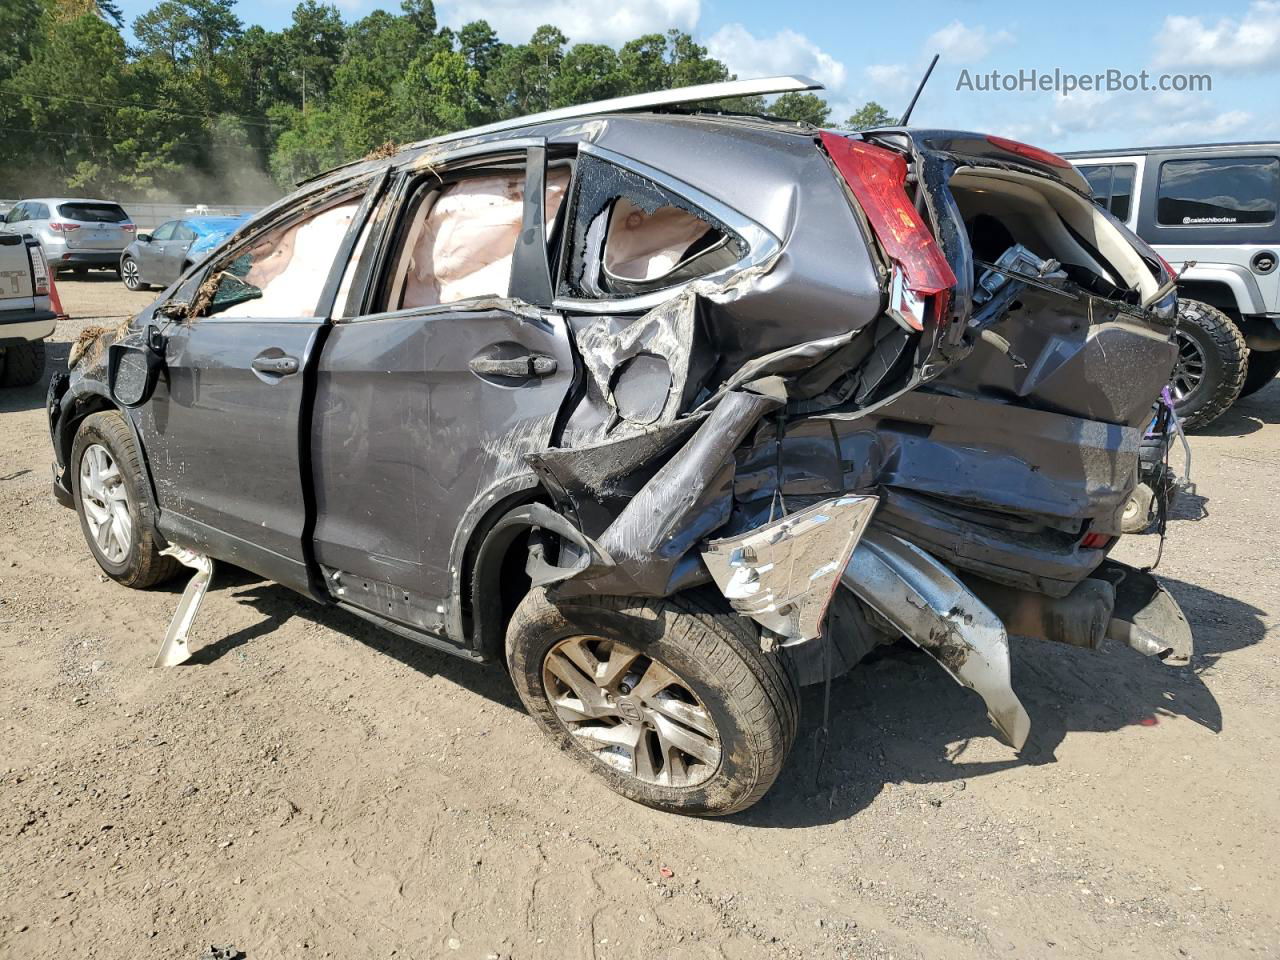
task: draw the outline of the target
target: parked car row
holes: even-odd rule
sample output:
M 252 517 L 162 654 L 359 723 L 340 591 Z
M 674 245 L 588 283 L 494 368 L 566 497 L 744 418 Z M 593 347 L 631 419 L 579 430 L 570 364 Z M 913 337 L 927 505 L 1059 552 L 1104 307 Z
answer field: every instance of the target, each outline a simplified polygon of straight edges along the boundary
M 165 222 L 149 233 L 141 233 L 121 204 L 102 200 L 63 198 L 33 198 L 19 201 L 4 214 L 3 227 L 6 233 L 31 236 L 39 245 L 53 277 L 66 270 L 82 276 L 92 269 L 112 269 L 130 290 L 144 290 L 153 285 L 167 286 L 235 231 L 248 218 L 244 216 L 212 216 L 201 214 Z

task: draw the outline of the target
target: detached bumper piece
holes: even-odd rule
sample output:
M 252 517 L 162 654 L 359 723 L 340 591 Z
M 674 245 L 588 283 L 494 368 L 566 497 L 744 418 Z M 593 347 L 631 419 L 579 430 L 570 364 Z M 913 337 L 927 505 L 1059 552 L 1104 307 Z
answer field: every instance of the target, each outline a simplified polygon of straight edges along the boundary
M 751 617 L 788 643 L 819 638 L 827 608 L 851 554 L 866 530 L 878 500 L 871 496 L 850 496 L 829 500 L 734 538 L 711 541 L 701 555 L 721 591 L 739 613 Z
M 1031 721 L 1012 688 L 1008 635 L 1002 622 L 966 585 L 936 559 L 903 539 L 879 530 L 869 530 L 855 550 L 842 576 L 844 585 L 924 651 L 933 656 L 956 681 L 978 693 L 985 702 L 990 719 L 1007 743 L 1019 750 L 1025 745 Z
M 162 555 L 174 556 L 184 565 L 192 568 L 195 572 L 184 591 L 152 668 L 170 667 L 182 664 L 190 658 L 191 654 L 188 644 L 189 631 L 211 581 L 213 570 L 213 561 L 207 556 L 181 547 L 171 546 L 161 551 Z

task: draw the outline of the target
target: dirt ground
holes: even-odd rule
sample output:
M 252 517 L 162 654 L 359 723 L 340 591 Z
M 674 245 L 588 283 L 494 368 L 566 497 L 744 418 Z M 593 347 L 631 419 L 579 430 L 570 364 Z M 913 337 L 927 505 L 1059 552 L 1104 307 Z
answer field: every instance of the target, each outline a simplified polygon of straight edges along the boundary
M 1203 519 L 1174 521 L 1160 572 L 1194 624 L 1198 649 L 1192 668 L 1173 670 L 1122 648 L 1097 653 L 1026 641 L 1015 649 L 1015 685 L 1034 722 L 1030 745 L 1020 758 L 991 737 L 980 701 L 922 656 L 894 649 L 832 685 L 832 744 L 820 769 L 814 759 L 821 690 L 806 694 L 806 720 L 788 767 L 770 794 L 750 812 L 719 822 L 666 816 L 621 800 L 544 743 L 501 672 L 418 647 L 243 573 L 223 571 L 197 620 L 192 663 L 165 671 L 149 669 L 183 583 L 134 593 L 102 577 L 82 541 L 76 515 L 51 501 L 43 387 L 0 392 L 0 956 L 7 958 L 198 958 L 213 943 L 260 958 L 852 958 L 1279 957 L 1280 609 L 1280 381 L 1193 439 Z M 51 367 L 65 362 L 69 340 L 91 316 L 127 314 L 147 300 L 104 278 L 59 284 L 72 317 L 50 345 Z M 1148 563 L 1155 540 L 1130 537 L 1118 555 Z

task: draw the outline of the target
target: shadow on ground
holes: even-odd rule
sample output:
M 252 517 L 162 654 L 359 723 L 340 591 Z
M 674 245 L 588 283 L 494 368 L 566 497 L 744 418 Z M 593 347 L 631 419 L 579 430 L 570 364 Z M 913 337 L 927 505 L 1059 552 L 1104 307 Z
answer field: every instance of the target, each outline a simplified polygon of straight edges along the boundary
M 1280 423 L 1280 377 L 1269 385 L 1251 396 L 1240 399 L 1223 415 L 1203 429 L 1194 432 L 1192 436 L 1208 436 L 1223 437 L 1248 435 L 1269 424 Z
M 978 696 L 954 683 L 932 659 L 904 642 L 878 651 L 852 672 L 832 683 L 828 748 L 820 766 L 817 760 L 823 704 L 822 687 L 804 690 L 802 726 L 787 768 L 764 800 L 738 818 L 743 824 L 776 827 L 807 826 L 841 820 L 857 814 L 890 782 L 937 784 L 966 780 L 1018 766 L 1050 763 L 1067 733 L 1080 731 L 1135 735 L 1144 727 L 1180 716 L 1217 733 L 1223 729 L 1223 713 L 1203 677 L 1221 656 L 1259 642 L 1265 633 L 1261 609 L 1190 583 L 1164 578 L 1195 628 L 1197 651 L 1190 667 L 1170 667 L 1115 644 L 1097 653 L 1042 641 L 1014 641 L 1013 683 L 1032 719 L 1032 734 L 1024 750 L 997 761 L 967 762 L 962 758 L 969 740 L 994 735 Z M 477 665 L 393 635 L 343 610 L 324 607 L 248 573 L 220 565 L 215 588 L 260 612 L 263 620 L 196 650 L 191 665 L 209 665 L 238 647 L 265 637 L 298 616 L 343 634 L 426 675 L 438 675 L 511 710 L 523 710 L 502 667 Z M 181 577 L 170 588 L 176 595 L 185 581 Z
M 43 408 L 45 404 L 50 376 L 53 371 L 66 370 L 71 343 L 59 341 L 45 341 L 46 360 L 44 375 L 37 383 L 27 387 L 8 387 L 0 388 L 0 413 L 14 413 Z

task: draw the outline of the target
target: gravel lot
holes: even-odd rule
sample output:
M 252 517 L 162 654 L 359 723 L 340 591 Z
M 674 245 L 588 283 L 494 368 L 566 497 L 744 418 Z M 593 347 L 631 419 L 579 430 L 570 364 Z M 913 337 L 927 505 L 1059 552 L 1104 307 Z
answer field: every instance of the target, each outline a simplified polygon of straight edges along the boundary
M 833 684 L 832 745 L 820 770 L 814 752 L 820 690 L 805 698 L 807 719 L 786 772 L 762 804 L 728 821 L 703 821 L 660 815 L 616 797 L 543 742 L 501 673 L 428 651 L 243 573 L 223 569 L 194 629 L 195 660 L 167 672 L 148 669 L 183 583 L 133 593 L 101 577 L 82 541 L 76 516 L 51 501 L 43 386 L 0 394 L 0 957 L 198 958 L 210 944 L 232 944 L 249 958 L 813 958 L 1279 957 L 1280 660 L 1277 656 L 1280 553 L 1280 381 L 1193 440 L 1204 519 L 1175 521 L 1160 571 L 1193 622 L 1199 649 L 1192 668 L 1175 671 L 1120 648 L 1098 654 L 1028 641 L 1015 649 L 1015 684 L 1034 721 L 1030 748 L 1020 758 L 991 738 L 981 704 L 924 657 L 895 649 Z M 70 339 L 93 317 L 126 315 L 147 301 L 107 277 L 59 282 L 70 319 L 50 345 L 51 366 L 64 363 Z M 1149 562 L 1156 542 L 1134 537 L 1119 552 L 1129 562 Z

